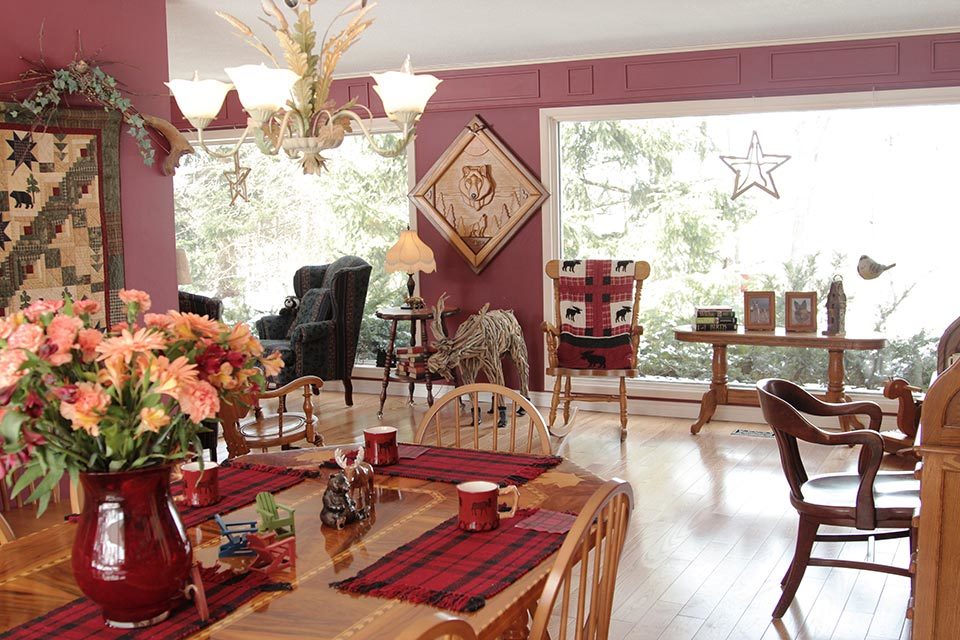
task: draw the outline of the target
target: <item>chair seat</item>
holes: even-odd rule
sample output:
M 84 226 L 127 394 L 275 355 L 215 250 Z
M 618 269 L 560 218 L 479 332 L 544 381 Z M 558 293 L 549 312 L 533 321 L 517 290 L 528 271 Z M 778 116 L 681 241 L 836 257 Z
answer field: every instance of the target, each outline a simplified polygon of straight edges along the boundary
M 915 508 L 919 507 L 919 480 L 915 479 L 912 472 L 877 473 L 874 488 L 875 505 L 878 511 L 891 511 L 883 516 L 911 517 Z M 855 474 L 826 474 L 812 477 L 801 486 L 804 502 L 810 505 L 855 509 L 857 493 L 861 478 Z
M 581 369 L 554 367 L 548 367 L 546 370 L 547 375 L 556 376 L 579 376 L 602 377 L 638 377 L 638 369 Z
M 239 430 L 248 445 L 254 447 L 266 447 L 293 442 L 304 439 L 307 423 L 305 414 L 301 412 L 285 412 L 283 415 L 282 430 L 281 434 L 279 414 L 264 414 L 262 421 L 251 418 L 240 422 Z M 318 423 L 314 415 L 313 421 L 314 427 Z

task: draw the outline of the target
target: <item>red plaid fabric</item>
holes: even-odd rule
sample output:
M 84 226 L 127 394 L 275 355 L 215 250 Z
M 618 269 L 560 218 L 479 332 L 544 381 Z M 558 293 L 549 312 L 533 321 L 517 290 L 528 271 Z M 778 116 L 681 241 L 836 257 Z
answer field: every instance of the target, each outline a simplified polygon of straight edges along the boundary
M 544 509 L 540 509 L 537 513 L 527 518 L 518 524 L 517 527 L 551 533 L 566 534 L 574 524 L 577 516 L 573 514 L 553 511 Z
M 374 467 L 376 474 L 456 484 L 474 480 L 483 480 L 495 483 L 501 486 L 525 484 L 561 462 L 564 458 L 557 456 L 545 456 L 484 451 L 428 446 L 399 444 L 400 459 L 396 465 Z M 411 450 L 426 449 L 414 458 L 405 457 L 408 446 Z M 330 468 L 339 468 L 332 459 L 323 464 Z
M 626 260 L 573 260 L 562 262 L 561 275 L 558 281 L 558 290 L 560 302 L 561 331 L 577 336 L 612 336 L 630 332 L 634 291 L 634 262 Z
M 392 598 L 460 612 L 472 612 L 484 607 L 486 599 L 498 593 L 535 567 L 559 548 L 565 536 L 517 527 L 519 523 L 535 514 L 537 509 L 519 510 L 516 517 L 502 520 L 498 529 L 487 532 L 466 532 L 459 530 L 456 516 L 390 553 L 349 579 L 332 583 L 331 586 L 345 592 L 384 598 Z
M 274 493 L 298 484 L 308 477 L 319 477 L 320 472 L 303 469 L 296 469 L 267 465 L 255 465 L 227 460 L 221 464 L 218 474 L 219 492 L 222 498 L 216 504 L 204 507 L 192 507 L 185 504 L 179 499 L 183 493 L 183 481 L 178 481 L 171 483 L 171 489 L 178 512 L 185 527 L 193 527 L 213 518 L 214 514 L 232 511 L 254 502 L 257 494 L 263 491 Z M 76 522 L 77 518 L 75 513 L 66 517 L 69 522 Z
M 139 638 L 153 640 L 175 640 L 187 637 L 201 630 L 210 624 L 225 617 L 235 609 L 265 590 L 288 587 L 288 583 L 271 583 L 265 575 L 257 572 L 236 575 L 229 571 L 217 572 L 215 566 L 202 569 L 202 577 L 211 619 L 205 623 L 200 621 L 196 608 L 191 601 L 183 600 L 173 610 L 167 620 L 150 627 L 139 629 L 116 629 L 105 626 L 98 607 L 92 602 L 82 597 L 10 630 L 0 635 L 0 639 L 15 638 L 19 640 L 46 640 L 53 637 L 59 640 L 111 640 Z

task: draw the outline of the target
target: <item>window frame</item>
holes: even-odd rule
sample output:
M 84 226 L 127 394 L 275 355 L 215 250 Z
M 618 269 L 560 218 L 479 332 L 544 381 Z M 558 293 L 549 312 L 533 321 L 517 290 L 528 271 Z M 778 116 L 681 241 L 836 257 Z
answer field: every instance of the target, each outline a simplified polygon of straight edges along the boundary
M 240 140 L 244 127 L 233 127 L 230 128 L 210 130 L 204 132 L 204 142 L 207 146 L 236 144 Z M 415 146 L 416 142 L 415 138 L 408 145 L 405 150 L 407 165 L 407 194 L 416 186 L 416 163 Z M 387 118 L 383 117 L 373 119 L 367 123 L 371 134 L 399 133 L 397 126 Z M 382 375 L 382 369 L 372 364 L 364 364 L 354 363 L 354 376 L 360 378 Z M 408 222 L 410 229 L 417 231 L 417 221 L 416 208 L 408 197 Z M 183 132 L 187 140 L 195 147 L 198 154 L 205 153 L 199 144 L 199 133 L 195 131 Z M 419 291 L 420 285 L 420 272 L 413 275 Z M 362 136 L 362 132 L 351 132 L 347 136 Z M 243 144 L 255 144 L 253 140 L 249 139 Z M 317 179 L 322 180 L 324 175 L 320 174 Z
M 879 107 L 960 104 L 960 87 L 937 87 L 916 89 L 799 95 L 786 96 L 693 100 L 546 108 L 540 109 L 541 180 L 552 197 L 547 199 L 542 208 L 541 219 L 542 254 L 544 262 L 561 258 L 561 236 L 560 207 L 561 203 L 559 126 L 562 122 L 664 118 L 744 114 L 755 112 L 803 111 Z M 629 397 L 645 400 L 683 402 L 698 401 L 710 385 L 708 380 L 697 382 L 643 379 L 627 379 Z M 580 390 L 585 392 L 610 393 L 618 383 L 613 379 L 597 378 L 579 382 Z M 552 281 L 541 271 L 543 294 L 543 317 L 546 322 L 553 322 Z M 885 412 L 896 411 L 896 403 L 884 398 L 880 389 L 850 395 L 879 402 Z M 554 377 L 542 373 L 544 390 L 553 389 Z M 654 409 L 650 415 L 675 415 L 677 413 Z M 731 384 L 731 388 L 747 386 Z

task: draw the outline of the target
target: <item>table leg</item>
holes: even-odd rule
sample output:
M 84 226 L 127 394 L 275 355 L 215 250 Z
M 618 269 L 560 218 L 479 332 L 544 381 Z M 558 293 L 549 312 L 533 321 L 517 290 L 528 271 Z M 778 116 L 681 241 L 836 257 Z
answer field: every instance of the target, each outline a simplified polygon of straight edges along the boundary
M 710 388 L 702 398 L 700 412 L 697 420 L 690 428 L 691 434 L 698 434 L 702 426 L 711 420 L 715 413 L 716 407 L 721 404 L 726 404 L 727 398 L 727 345 L 718 345 L 713 345 L 712 376 Z
M 500 636 L 501 640 L 525 640 L 529 639 L 528 613 L 525 609 L 512 620 L 509 628 Z
M 387 347 L 385 367 L 384 368 L 383 379 L 378 414 L 378 418 L 382 420 L 383 414 L 383 408 L 386 400 L 392 362 L 394 358 L 395 343 L 397 330 L 398 320 L 391 320 L 391 329 Z
M 844 390 L 844 350 L 829 350 L 827 390 L 825 396 L 826 402 L 840 403 L 850 401 Z M 854 416 L 841 416 L 839 420 L 842 431 L 863 428 L 862 423 Z
M 434 400 L 432 389 L 432 376 L 428 369 L 426 373 L 426 381 L 427 399 L 428 407 L 432 407 Z M 427 357 L 427 319 L 421 319 L 421 341 L 424 348 L 424 352 L 423 356 L 425 361 Z
M 416 341 L 417 331 L 417 322 L 416 319 L 411 320 L 411 329 L 410 346 L 412 347 L 416 346 L 417 340 Z M 408 383 L 409 399 L 408 405 L 413 406 L 414 404 L 414 399 L 415 383 L 411 381 Z

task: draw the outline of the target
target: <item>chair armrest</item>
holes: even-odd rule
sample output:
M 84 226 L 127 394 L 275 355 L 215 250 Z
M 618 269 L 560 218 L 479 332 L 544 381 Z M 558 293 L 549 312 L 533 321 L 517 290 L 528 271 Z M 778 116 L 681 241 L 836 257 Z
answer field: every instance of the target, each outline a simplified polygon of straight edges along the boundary
M 553 324 L 544 321 L 541 325 L 541 330 L 545 333 L 559 338 L 560 332 Z
M 312 342 L 321 341 L 327 339 L 335 339 L 336 320 L 325 320 L 317 322 L 304 323 L 295 327 L 291 335 L 291 343 L 304 342 Z
M 558 358 L 557 354 L 560 332 L 557 327 L 547 322 L 542 322 L 541 328 L 545 335 L 546 347 L 547 347 L 548 365 L 551 367 L 558 367 Z
M 879 470 L 884 451 L 883 446 L 883 438 L 877 431 L 868 429 L 861 429 L 833 434 L 817 429 L 827 439 L 824 444 L 835 445 L 862 445 L 862 449 L 858 464 L 858 472 L 860 479 L 855 510 L 856 528 L 867 530 L 876 528 L 876 515 L 873 489 L 876 476 Z
M 882 410 L 876 403 L 869 401 L 863 401 L 840 403 L 827 403 L 806 393 L 802 395 L 798 394 L 789 400 L 795 409 L 801 412 L 816 416 L 829 417 L 859 415 L 866 415 L 870 418 L 868 428 L 878 433 L 882 419 Z
M 255 325 L 260 339 L 273 339 L 277 340 L 284 339 L 289 328 L 290 324 L 293 320 L 293 314 L 287 314 L 283 315 L 270 315 L 264 316 L 257 320 Z
M 293 515 L 296 509 L 277 503 L 276 506 L 278 510 L 281 510 L 286 512 L 291 515 Z
M 257 522 L 253 521 L 246 522 L 224 523 L 225 529 L 231 533 L 253 533 L 257 531 Z

